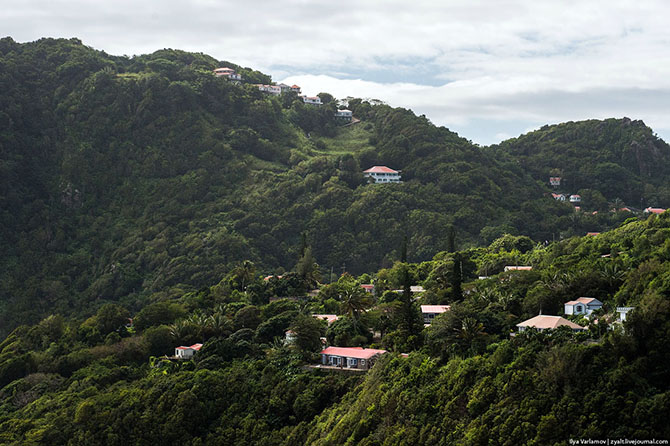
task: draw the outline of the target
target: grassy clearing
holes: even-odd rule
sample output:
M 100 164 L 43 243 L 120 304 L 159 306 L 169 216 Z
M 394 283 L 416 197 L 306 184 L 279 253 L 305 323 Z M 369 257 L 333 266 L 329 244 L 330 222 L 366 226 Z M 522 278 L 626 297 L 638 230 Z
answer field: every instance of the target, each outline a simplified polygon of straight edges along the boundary
M 349 153 L 355 153 L 368 148 L 374 148 L 369 144 L 369 140 L 373 133 L 373 129 L 371 125 L 362 122 L 354 125 L 338 128 L 336 137 L 323 137 L 313 138 L 315 146 L 313 151 L 320 154 L 335 155 L 341 155 Z

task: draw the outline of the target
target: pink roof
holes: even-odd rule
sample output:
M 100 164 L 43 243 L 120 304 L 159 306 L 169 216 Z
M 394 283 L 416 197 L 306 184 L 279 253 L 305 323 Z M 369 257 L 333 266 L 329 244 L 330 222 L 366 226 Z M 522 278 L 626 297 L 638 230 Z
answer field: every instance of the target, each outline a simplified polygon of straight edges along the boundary
M 660 214 L 666 211 L 662 208 L 656 208 L 648 207 L 643 211 L 647 213 Z
M 190 346 L 182 346 L 176 347 L 176 349 L 181 350 L 185 350 L 192 349 L 196 351 L 199 351 L 203 345 L 204 344 L 198 343 L 197 343 Z
M 320 319 L 326 320 L 329 325 L 338 320 L 338 316 L 333 314 L 312 314 L 313 317 Z
M 600 232 L 587 232 L 586 236 L 596 236 L 600 234 Z
M 372 290 L 374 287 L 374 285 L 372 284 L 362 284 L 359 286 L 367 290 Z
M 442 313 L 450 310 L 450 306 L 448 305 L 421 305 L 421 312 L 424 313 Z
M 386 166 L 373 166 L 373 167 L 364 171 L 364 173 L 398 173 L 400 172 L 389 168 Z
M 292 85 L 291 88 L 295 89 L 299 89 L 300 87 L 297 85 Z
M 582 330 L 585 328 L 562 317 L 558 316 L 543 315 L 539 315 L 518 324 L 517 323 L 517 327 L 531 327 L 539 329 L 554 329 L 560 326 L 567 326 L 573 329 L 578 329 Z
M 362 359 L 368 359 L 379 354 L 383 354 L 386 353 L 386 350 L 366 348 L 360 347 L 329 347 L 319 352 L 322 354 L 353 358 Z
M 587 305 L 596 300 L 595 298 L 587 297 L 581 297 L 577 299 L 572 301 L 566 302 L 565 305 L 574 305 L 580 303 L 586 305 Z

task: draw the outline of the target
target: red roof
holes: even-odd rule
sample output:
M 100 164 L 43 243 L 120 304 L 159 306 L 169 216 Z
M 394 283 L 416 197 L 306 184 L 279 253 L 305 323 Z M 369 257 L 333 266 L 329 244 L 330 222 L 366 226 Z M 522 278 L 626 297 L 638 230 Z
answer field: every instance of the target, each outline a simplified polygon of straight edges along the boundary
M 360 347 L 329 347 L 319 352 L 322 354 L 330 355 L 353 358 L 362 359 L 368 359 L 379 354 L 383 354 L 386 353 L 386 350 L 366 348 Z
M 400 172 L 389 168 L 386 166 L 373 166 L 373 167 L 364 171 L 364 173 L 398 173 Z
M 199 351 L 203 345 L 204 344 L 198 343 L 197 343 L 190 346 L 182 346 L 176 347 L 176 349 L 181 350 L 185 350 L 192 349 L 196 351 Z

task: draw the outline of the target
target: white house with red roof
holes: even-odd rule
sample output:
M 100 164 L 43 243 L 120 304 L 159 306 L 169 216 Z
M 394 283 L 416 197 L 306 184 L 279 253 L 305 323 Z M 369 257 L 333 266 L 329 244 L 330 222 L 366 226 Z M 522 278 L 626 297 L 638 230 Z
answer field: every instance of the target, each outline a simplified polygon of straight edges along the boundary
M 562 317 L 550 315 L 539 315 L 517 324 L 518 330 L 519 332 L 523 332 L 529 328 L 533 328 L 539 331 L 542 331 L 551 329 L 555 329 L 561 326 L 567 326 L 574 331 L 583 331 L 587 329 Z
M 561 177 L 550 177 L 549 180 L 550 185 L 555 187 L 560 186 L 561 182 Z
M 361 369 L 366 370 L 370 369 L 377 357 L 388 352 L 386 350 L 366 348 L 362 347 L 328 347 L 320 352 L 322 359 L 321 361 L 322 365 L 332 366 L 350 369 Z
M 574 194 L 569 196 L 569 202 L 573 204 L 576 204 L 581 203 L 581 196 L 577 194 Z
M 204 344 L 197 343 L 190 346 L 180 346 L 175 348 L 175 357 L 182 359 L 189 359 L 195 355 L 195 353 L 199 351 Z
M 424 323 L 430 325 L 436 316 L 450 310 L 450 305 L 421 305 L 421 311 Z
M 397 183 L 401 182 L 401 171 L 392 169 L 386 166 L 373 166 L 363 172 L 366 177 L 372 178 L 375 183 Z
M 363 288 L 366 292 L 374 294 L 375 288 L 374 284 L 361 284 L 360 287 Z
M 564 313 L 567 315 L 582 315 L 590 316 L 592 312 L 603 307 L 603 303 L 597 299 L 589 297 L 581 297 L 575 300 L 564 303 Z

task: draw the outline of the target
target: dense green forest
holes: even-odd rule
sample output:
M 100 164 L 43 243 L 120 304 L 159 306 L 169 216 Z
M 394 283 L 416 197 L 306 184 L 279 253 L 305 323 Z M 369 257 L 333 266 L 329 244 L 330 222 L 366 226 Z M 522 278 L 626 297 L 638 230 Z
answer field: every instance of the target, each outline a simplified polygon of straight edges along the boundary
M 631 214 L 608 211 L 627 206 L 670 205 L 667 170 L 670 148 L 641 123 L 624 120 L 592 121 L 548 127 L 492 148 L 481 148 L 409 111 L 353 99 L 347 105 L 362 122 L 342 128 L 333 118 L 337 101 L 323 92 L 323 107 L 306 106 L 294 93 L 272 98 L 251 85 L 272 81 L 267 75 L 201 54 L 166 49 L 133 58 L 112 56 L 83 45 L 79 40 L 45 39 L 21 45 L 8 38 L 0 39 L 0 271 L 0 336 L 22 323 L 35 323 L 52 311 L 65 315 L 89 315 L 105 303 L 116 302 L 136 311 L 148 303 L 172 299 L 216 282 L 243 260 L 252 260 L 263 273 L 280 273 L 294 267 L 305 243 L 309 244 L 327 283 L 332 271 L 358 274 L 391 266 L 406 238 L 408 260 L 421 262 L 450 247 L 450 233 L 455 227 L 460 248 L 485 245 L 505 233 L 527 235 L 540 243 L 617 226 Z M 551 199 L 547 178 L 553 168 L 563 171 L 567 184 L 583 194 L 582 212 Z M 403 170 L 402 184 L 369 185 L 360 172 L 376 163 Z M 234 67 L 244 78 L 239 85 L 211 75 L 218 66 Z
M 596 236 L 574 237 L 545 246 L 533 244 L 529 237 L 505 235 L 484 248 L 439 253 L 430 261 L 418 263 L 395 262 L 392 267 L 358 277 L 345 274 L 310 297 L 274 300 L 269 297 L 313 287 L 315 265 L 308 246 L 296 270 L 279 279 L 263 280 L 249 261 L 239 265 L 217 284 L 172 300 L 153 303 L 134 313 L 119 304 L 106 304 L 85 321 L 50 315 L 34 326 L 18 326 L 0 345 L 0 442 L 4 444 L 82 444 L 276 445 L 539 444 L 568 444 L 568 439 L 667 439 L 670 435 L 670 355 L 666 345 L 670 334 L 670 213 L 641 220 L 631 219 L 617 229 Z M 510 337 L 517 323 L 538 313 L 561 314 L 564 302 L 583 295 L 597 297 L 605 304 L 590 324 L 581 316 L 570 316 L 589 330 L 580 334 L 560 329 L 549 332 L 530 331 Z M 322 336 L 335 345 L 384 347 L 389 350 L 366 375 L 304 369 L 303 365 L 317 362 Z M 451 304 L 451 310 L 438 317 L 424 329 L 418 311 L 418 303 Z M 177 346 L 198 341 L 205 343 L 193 360 L 176 361 L 165 358 Z M 427 291 L 416 301 L 394 291 L 411 283 L 422 284 Z M 616 322 L 614 308 L 623 305 L 635 307 L 624 323 Z M 341 315 L 331 326 L 310 316 L 315 312 Z M 509 263 L 534 266 L 532 271 L 499 272 Z M 297 337 L 293 345 L 283 342 L 284 331 L 291 328 Z M 358 285 L 372 281 L 377 286 L 374 297 Z M 488 270 L 489 279 L 475 279 Z

